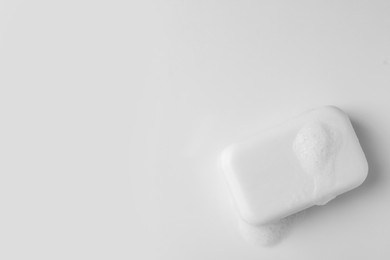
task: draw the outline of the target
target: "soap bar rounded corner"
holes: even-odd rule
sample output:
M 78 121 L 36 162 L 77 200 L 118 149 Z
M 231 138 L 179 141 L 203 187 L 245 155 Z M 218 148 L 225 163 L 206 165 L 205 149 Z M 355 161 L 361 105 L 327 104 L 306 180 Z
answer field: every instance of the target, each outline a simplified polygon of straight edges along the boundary
M 344 110 L 343 111 L 340 107 L 333 105 L 324 105 L 326 106 L 321 106 L 310 110 L 306 112 L 311 112 L 316 111 L 325 110 L 329 111 L 333 113 L 338 113 L 343 115 L 347 115 Z
M 368 162 L 366 158 L 363 149 L 362 152 L 364 158 L 362 167 L 359 180 L 357 182 L 354 188 L 353 189 L 358 187 L 362 185 L 366 180 L 368 176 L 369 171 L 369 167 Z
M 233 146 L 232 144 L 228 146 L 223 149 L 222 151 L 219 159 L 222 166 L 223 167 L 230 159 L 232 155 L 234 148 L 233 150 Z
M 235 149 L 235 144 L 231 144 L 223 149 L 219 158 L 219 163 L 221 168 L 225 175 L 230 171 L 232 158 L 234 157 Z
M 361 172 L 361 176 L 360 183 L 355 187 L 357 187 L 363 184 L 367 178 L 369 173 L 369 169 L 370 169 L 368 161 L 364 151 L 357 136 L 356 137 L 358 142 L 360 149 L 362 157 L 362 163 L 363 163 Z M 356 135 L 356 133 L 354 134 Z
M 346 115 L 346 114 L 342 109 L 337 106 L 333 105 L 325 105 L 327 106 L 323 106 L 322 108 L 331 110 L 337 112 L 341 113 L 342 114 Z
M 252 211 L 248 210 L 239 210 L 239 217 L 240 217 L 242 221 L 246 222 L 248 224 L 256 226 L 257 225 L 262 225 L 267 223 L 267 220 L 265 220 L 260 217 Z

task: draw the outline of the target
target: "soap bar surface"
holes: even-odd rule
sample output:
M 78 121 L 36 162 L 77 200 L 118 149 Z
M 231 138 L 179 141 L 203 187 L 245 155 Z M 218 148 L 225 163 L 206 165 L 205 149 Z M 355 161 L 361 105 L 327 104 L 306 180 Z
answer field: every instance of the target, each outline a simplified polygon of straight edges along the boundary
M 241 216 L 243 220 L 251 224 L 260 225 L 271 223 L 314 205 L 322 205 L 339 195 L 357 187 L 365 180 L 368 170 L 368 164 L 348 116 L 341 110 L 335 107 L 327 106 L 307 112 L 281 125 L 242 141 L 231 145 L 224 150 L 221 157 L 221 164 Z

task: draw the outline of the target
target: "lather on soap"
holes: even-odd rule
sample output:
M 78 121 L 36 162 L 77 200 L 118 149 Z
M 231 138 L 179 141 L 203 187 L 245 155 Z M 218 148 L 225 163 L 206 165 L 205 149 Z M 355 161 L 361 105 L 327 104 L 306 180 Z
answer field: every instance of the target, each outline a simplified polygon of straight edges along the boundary
M 341 110 L 335 107 L 327 106 L 307 112 L 279 126 L 232 145 L 225 149 L 221 158 L 221 164 L 236 203 L 239 212 L 244 221 L 253 225 L 266 225 L 314 205 L 322 205 L 339 195 L 357 187 L 365 180 L 368 170 L 368 164 L 348 116 Z

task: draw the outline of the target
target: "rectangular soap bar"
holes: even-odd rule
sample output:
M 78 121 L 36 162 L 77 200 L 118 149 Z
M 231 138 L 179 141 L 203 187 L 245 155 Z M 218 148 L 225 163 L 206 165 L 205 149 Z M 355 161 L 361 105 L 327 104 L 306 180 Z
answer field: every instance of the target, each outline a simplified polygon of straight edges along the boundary
M 368 170 L 368 164 L 348 116 L 341 110 L 335 107 L 328 106 L 306 112 L 300 116 L 274 128 L 230 146 L 223 151 L 221 158 L 221 164 L 241 216 L 246 222 L 256 225 L 267 224 L 280 219 L 314 205 L 322 205 L 339 195 L 357 187 L 365 180 Z

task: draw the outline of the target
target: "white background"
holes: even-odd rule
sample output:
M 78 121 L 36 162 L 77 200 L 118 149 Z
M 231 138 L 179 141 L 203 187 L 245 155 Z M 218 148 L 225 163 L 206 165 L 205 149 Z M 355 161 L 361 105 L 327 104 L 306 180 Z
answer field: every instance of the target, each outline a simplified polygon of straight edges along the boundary
M 0 259 L 145 259 L 182 260 L 247 259 L 390 259 L 390 182 L 388 174 L 390 169 L 390 1 L 224 1 L 220 0 L 132 1 L 8 1 L 0 0 Z M 308 210 L 279 245 L 271 248 L 252 247 L 239 236 L 232 200 L 216 163 L 223 147 L 242 137 L 292 117 L 308 109 L 328 104 L 339 106 L 350 114 L 369 163 L 369 176 L 363 185 L 326 205 Z

